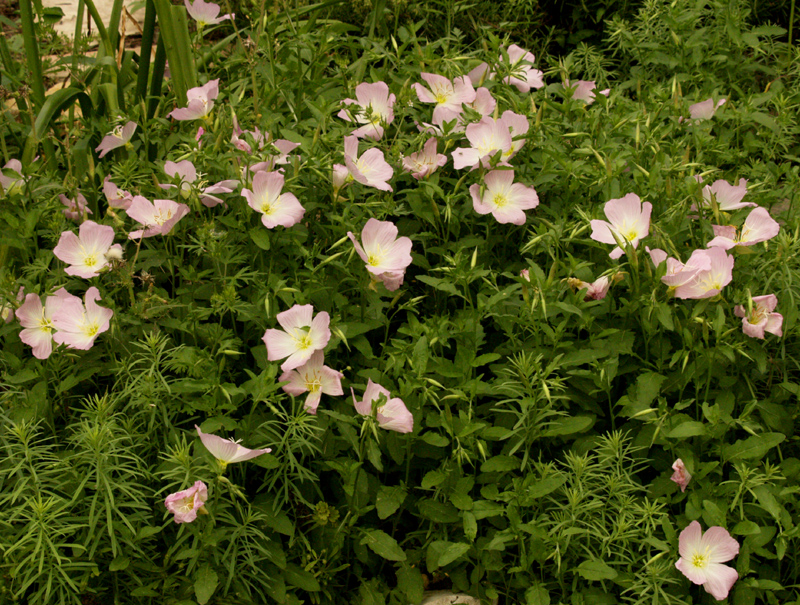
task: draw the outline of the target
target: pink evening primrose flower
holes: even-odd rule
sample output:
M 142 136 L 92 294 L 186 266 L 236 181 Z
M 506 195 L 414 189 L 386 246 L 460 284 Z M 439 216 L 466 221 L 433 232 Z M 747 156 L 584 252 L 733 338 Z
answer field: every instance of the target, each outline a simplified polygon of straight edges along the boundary
M 412 263 L 410 252 L 412 245 L 410 238 L 404 236 L 398 238 L 398 229 L 393 223 L 370 218 L 363 229 L 361 236 L 363 247 L 358 242 L 352 232 L 346 233 L 354 245 L 358 255 L 366 264 L 367 271 L 383 282 L 388 291 L 395 291 L 402 285 L 406 268 Z
M 296 397 L 306 392 L 309 393 L 304 403 L 305 409 L 311 414 L 315 414 L 323 393 L 328 395 L 337 396 L 343 395 L 341 381 L 343 374 L 323 364 L 324 360 L 323 350 L 316 350 L 304 365 L 292 370 L 283 373 L 278 381 L 290 381 L 282 387 L 285 392 Z
M 373 405 L 383 396 L 384 400 L 377 409 L 377 420 L 380 427 L 385 429 L 402 433 L 410 433 L 413 429 L 413 416 L 400 398 L 391 398 L 389 391 L 377 383 L 373 383 L 370 378 L 361 401 L 357 401 L 351 387 L 351 391 L 355 408 L 359 414 L 368 416 L 372 414 Z
M 481 193 L 482 187 L 478 184 L 473 184 L 469 190 L 472 198 L 475 211 L 482 215 L 491 213 L 499 223 L 510 223 L 521 226 L 526 220 L 525 210 L 532 209 L 538 206 L 539 202 L 538 195 L 533 188 L 514 182 L 514 170 L 496 170 L 488 173 L 484 179 L 485 190 Z
M 107 257 L 111 248 L 115 249 L 112 256 L 121 258 L 122 249 L 119 244 L 113 245 L 114 235 L 114 230 L 111 226 L 100 225 L 88 219 L 79 226 L 79 237 L 70 231 L 62 232 L 60 239 L 52 252 L 56 257 L 69 265 L 65 270 L 66 274 L 84 278 L 98 277 L 100 271 L 109 266 Z
M 215 79 L 210 81 L 203 86 L 190 89 L 187 92 L 187 99 L 188 103 L 186 108 L 177 108 L 171 112 L 168 116 L 180 121 L 193 120 L 203 118 L 209 114 L 213 108 L 215 100 L 219 93 L 219 79 Z
M 191 523 L 196 519 L 198 513 L 204 510 L 204 504 L 208 497 L 207 487 L 203 482 L 198 480 L 193 486 L 185 490 L 170 494 L 165 500 L 165 505 L 168 511 L 174 514 L 174 519 L 175 523 Z
M 403 167 L 406 172 L 411 172 L 413 177 L 418 180 L 422 179 L 429 176 L 439 168 L 444 166 L 447 161 L 447 157 L 443 154 L 437 153 L 438 140 L 434 137 L 427 140 L 422 150 L 404 157 L 402 160 Z
M 424 87 L 420 82 L 412 85 L 416 91 L 419 101 L 423 103 L 436 103 L 433 113 L 433 123 L 438 124 L 455 119 L 462 113 L 462 104 L 475 102 L 476 92 L 468 78 L 461 76 L 452 80 L 440 75 L 422 72 L 421 76 L 427 83 L 429 88 Z
M 757 204 L 753 202 L 741 202 L 747 191 L 747 181 L 742 178 L 739 182 L 738 186 L 730 185 L 726 180 L 717 180 L 711 185 L 704 186 L 702 190 L 703 205 L 711 208 L 712 200 L 715 200 L 720 211 L 730 211 L 750 206 L 756 206 Z
M 521 92 L 526 93 L 530 92 L 531 88 L 538 89 L 544 87 L 543 72 L 532 67 L 535 60 L 534 55 L 518 46 L 513 44 L 507 49 L 507 54 L 513 71 L 512 75 L 504 78 L 503 82 L 514 86 Z
M 712 118 L 718 108 L 725 104 L 726 99 L 720 99 L 715 105 L 712 98 L 710 98 L 704 101 L 694 104 L 689 107 L 690 119 L 695 121 L 695 123 Z M 684 117 L 681 117 L 678 122 L 683 121 Z
M 761 339 L 765 339 L 765 332 L 769 332 L 780 337 L 782 336 L 782 326 L 783 318 L 781 314 L 774 312 L 778 301 L 775 294 L 752 297 L 752 310 L 748 313 L 742 305 L 735 305 L 734 312 L 736 316 L 742 318 L 743 333 L 749 336 Z
M 350 176 L 356 181 L 364 185 L 374 187 L 383 191 L 392 191 L 392 187 L 386 182 L 393 176 L 393 168 L 385 161 L 384 152 L 376 148 L 368 149 L 358 158 L 358 138 L 354 136 L 349 136 L 344 138 L 344 154 L 345 164 Z
M 604 207 L 604 212 L 609 221 L 591 220 L 592 232 L 590 238 L 601 243 L 612 244 L 617 244 L 618 241 L 630 243 L 634 249 L 638 246 L 639 240 L 649 234 L 652 205 L 648 202 L 642 203 L 638 195 L 630 193 L 622 198 L 609 200 Z M 617 245 L 609 255 L 613 259 L 618 259 L 626 252 Z
M 52 322 L 57 330 L 53 337 L 55 342 L 59 344 L 64 344 L 70 348 L 82 350 L 87 350 L 92 347 L 96 338 L 99 334 L 108 330 L 110 325 L 110 319 L 113 315 L 113 310 L 98 306 L 96 301 L 100 299 L 99 290 L 95 287 L 90 287 L 84 297 L 85 304 L 78 297 L 68 294 L 63 295 L 63 302 L 53 314 Z
M 170 177 L 179 181 L 180 194 L 184 199 L 189 197 L 192 191 L 192 185 L 199 178 L 195 167 L 191 161 L 185 160 L 178 162 L 166 161 L 164 167 L 164 172 Z M 197 191 L 200 200 L 205 206 L 210 208 L 223 203 L 223 200 L 211 194 L 218 193 L 232 193 L 238 185 L 238 180 L 225 180 Z M 176 188 L 175 184 L 158 184 L 163 189 L 169 189 Z
M 700 585 L 717 600 L 724 600 L 738 578 L 738 574 L 735 569 L 721 564 L 734 558 L 739 552 L 739 544 L 724 528 L 717 526 L 711 527 L 703 534 L 700 523 L 693 520 L 681 533 L 679 539 L 679 551 L 680 557 L 675 566 L 694 584 Z
M 682 460 L 679 458 L 673 463 L 672 468 L 674 472 L 670 478 L 674 482 L 681 488 L 681 492 L 685 492 L 685 490 L 692 477 L 686 468 Z
M 712 225 L 715 236 L 706 246 L 710 248 L 719 247 L 727 250 L 736 246 L 750 246 L 770 239 L 776 236 L 780 229 L 780 225 L 773 219 L 765 208 L 758 207 L 750 212 L 739 233 L 734 226 L 724 226 Z
M 16 159 L 10 159 L 3 167 L 2 171 L 0 171 L 0 186 L 2 186 L 3 192 L 8 195 L 20 189 L 26 180 L 22 174 L 22 165 L 20 161 Z M 13 173 L 10 175 L 5 173 Z
M 732 271 L 734 264 L 734 257 L 730 255 L 721 247 L 715 247 L 705 250 L 695 251 L 692 256 L 697 255 L 697 264 L 701 263 L 704 256 L 708 261 L 708 269 L 696 271 L 688 280 L 675 287 L 674 296 L 681 299 L 699 299 L 710 298 L 717 295 L 732 279 Z
M 281 313 L 277 314 L 276 318 L 283 330 L 273 329 L 267 329 L 262 339 L 266 345 L 269 362 L 287 358 L 280 367 L 285 372 L 300 367 L 308 361 L 316 350 L 323 350 L 328 343 L 331 335 L 329 327 L 330 317 L 328 313 L 323 311 L 317 314 L 312 321 L 313 305 L 295 305 L 290 309 Z
M 586 289 L 586 293 L 584 297 L 584 301 L 601 300 L 605 298 L 608 292 L 610 285 L 610 279 L 606 276 L 602 276 L 591 283 L 575 278 L 570 278 L 567 280 L 569 285 L 579 290 Z
M 92 210 L 87 206 L 88 202 L 82 193 L 78 193 L 75 199 L 68 198 L 63 194 L 59 194 L 59 199 L 65 207 L 62 211 L 66 218 L 75 221 L 83 220 L 84 215 L 93 214 Z
M 510 154 L 513 146 L 513 142 L 511 132 L 507 122 L 502 119 L 496 121 L 489 116 L 485 116 L 479 122 L 466 126 L 466 136 L 471 145 L 471 148 L 459 148 L 452 152 L 454 168 L 459 169 L 469 167 L 472 171 L 480 165 L 486 168 L 490 167 L 492 157 L 501 151 L 500 165 L 509 165 L 502 159 Z
M 570 88 L 574 87 L 572 98 L 576 100 L 581 100 L 590 105 L 594 103 L 595 99 L 596 81 L 589 81 L 579 80 L 570 84 L 569 80 L 565 82 L 565 88 Z M 605 89 L 597 93 L 607 96 L 609 95 L 611 89 Z
M 126 146 L 130 141 L 137 127 L 136 123 L 130 121 L 123 125 L 119 125 L 112 131 L 103 138 L 100 144 L 94 151 L 99 152 L 99 158 L 102 158 L 114 149 Z
M 468 73 L 467 76 L 474 87 L 481 86 L 486 81 L 492 79 L 494 73 L 486 62 L 482 62 Z
M 382 138 L 384 131 L 384 126 L 392 123 L 394 119 L 393 108 L 396 98 L 394 94 L 390 94 L 388 85 L 381 81 L 374 83 L 361 83 L 355 88 L 356 99 L 346 99 L 342 102 L 350 107 L 341 110 L 337 115 L 344 120 L 356 122 L 363 125 L 351 133 L 358 138 L 366 137 L 377 141 Z
M 231 439 L 225 439 L 213 434 L 203 433 L 199 426 L 195 425 L 198 435 L 206 449 L 224 466 L 231 463 L 235 463 L 249 460 L 261 455 L 272 451 L 271 448 L 258 449 L 252 450 L 242 446 L 239 442 Z
M 265 227 L 271 229 L 279 225 L 289 228 L 299 222 L 306 212 L 293 193 L 281 193 L 284 183 L 284 176 L 279 172 L 268 172 L 260 171 L 255 174 L 252 185 L 254 190 L 243 189 L 242 194 L 251 208 L 262 214 L 261 220 Z
M 103 187 L 103 192 L 111 208 L 118 208 L 123 210 L 127 210 L 133 200 L 133 195 L 126 191 L 119 189 L 116 184 L 111 181 L 109 176 L 107 175 L 104 180 Z
M 666 259 L 666 273 L 661 277 L 661 281 L 671 289 L 686 284 L 695 277 L 698 273 L 711 270 L 711 260 L 705 250 L 694 250 L 685 265 L 679 260 L 672 257 Z
M 144 230 L 133 231 L 128 235 L 129 239 L 136 239 L 168 234 L 179 220 L 189 212 L 189 205 L 175 202 L 171 200 L 156 199 L 151 202 L 142 196 L 135 196 L 127 211 L 128 216 L 145 226 Z
M 44 305 L 38 295 L 32 293 L 27 295 L 24 302 L 16 311 L 15 315 L 24 329 L 20 333 L 20 338 L 22 342 L 32 347 L 33 356 L 39 359 L 47 359 L 52 352 L 53 333 L 55 329 L 53 322 L 53 317 L 55 313 L 69 296 L 66 290 L 61 288 L 53 295 L 46 297 Z
M 187 12 L 197 23 L 199 29 L 209 25 L 215 25 L 225 20 L 234 18 L 234 14 L 228 14 L 219 16 L 220 8 L 217 4 L 206 2 L 203 0 L 195 0 L 192 4 L 188 0 L 184 0 L 184 2 Z

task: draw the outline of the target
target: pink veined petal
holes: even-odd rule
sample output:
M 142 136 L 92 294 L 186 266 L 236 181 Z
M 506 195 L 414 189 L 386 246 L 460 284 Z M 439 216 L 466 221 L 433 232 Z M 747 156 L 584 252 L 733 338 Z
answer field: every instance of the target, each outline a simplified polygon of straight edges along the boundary
M 392 398 L 378 410 L 378 421 L 380 426 L 385 429 L 403 433 L 409 433 L 413 431 L 413 416 L 400 398 Z
M 360 258 L 367 264 L 369 260 L 368 257 L 364 250 L 357 240 L 355 236 L 352 232 L 348 232 L 348 236 L 354 245 L 356 251 Z
M 729 561 L 739 554 L 740 547 L 739 543 L 732 537 L 728 531 L 721 527 L 717 526 L 711 527 L 703 534 L 699 548 L 707 553 L 711 563 L 723 563 Z
M 618 227 L 624 223 L 638 217 L 642 212 L 642 205 L 639 196 L 633 193 L 629 193 L 622 198 L 609 200 L 604 207 L 604 212 L 612 225 Z
M 99 294 L 99 290 L 95 287 L 91 287 L 87 291 L 85 295 L 86 320 L 88 324 L 95 326 L 96 331 L 95 334 L 99 334 L 108 330 L 110 325 L 110 319 L 113 315 L 113 310 L 97 305 L 96 301 L 101 299 Z
M 380 221 L 374 218 L 370 218 L 363 228 L 361 238 L 367 253 L 373 253 L 376 248 L 386 249 L 397 239 L 398 231 L 397 227 L 391 221 Z
M 235 455 L 238 448 L 238 444 L 213 434 L 203 433 L 199 426 L 195 425 L 198 435 L 206 449 L 216 458 L 226 462 L 232 459 Z
M 341 379 L 343 378 L 343 374 L 327 366 L 323 366 L 321 369 L 320 380 L 321 378 L 321 391 L 326 394 L 334 396 L 339 396 L 343 395 L 343 390 L 341 384 Z
M 270 213 L 263 212 L 261 220 L 263 224 L 268 228 L 273 228 L 278 225 L 288 228 L 294 225 L 300 221 L 304 215 L 305 210 L 294 195 L 291 193 L 284 193 L 272 204 Z
M 483 62 L 471 70 L 467 75 L 473 86 L 479 86 L 486 80 L 491 79 L 493 74 L 489 68 L 487 63 Z
M 717 600 L 722 600 L 727 598 L 730 590 L 738 578 L 738 574 L 736 570 L 726 565 L 711 563 L 706 571 L 706 580 L 703 585 L 705 590 Z
M 80 239 L 87 250 L 92 250 L 104 254 L 112 244 L 114 239 L 114 229 L 106 225 L 100 225 L 90 220 L 83 222 L 79 228 Z
M 617 244 L 611 231 L 611 225 L 605 221 L 595 219 L 590 221 L 590 226 L 592 227 L 592 231 L 590 238 L 601 243 L 610 244 Z
M 425 88 L 422 84 L 416 83 L 412 84 L 412 86 L 415 90 L 417 94 L 419 101 L 423 103 L 436 103 L 436 99 L 429 89 Z
M 780 337 L 782 336 L 782 330 L 783 316 L 778 313 L 770 313 L 767 318 L 767 323 L 765 327 L 765 331 L 773 334 Z
M 650 256 L 652 262 L 655 267 L 657 267 L 666 260 L 668 256 L 666 252 L 660 249 L 652 249 L 652 250 L 647 247 L 644 248 Z
M 403 284 L 404 278 L 404 271 L 385 271 L 377 276 L 384 285 L 388 291 L 395 291 Z
M 74 233 L 70 231 L 66 231 L 61 234 L 58 244 L 53 248 L 53 254 L 62 261 L 70 265 L 78 265 L 82 264 L 84 259 L 82 243 L 79 237 Z
M 764 308 L 769 313 L 773 312 L 777 306 L 778 302 L 777 296 L 774 294 L 770 294 L 766 295 L 752 297 L 753 304 Z
M 306 305 L 295 305 L 287 310 L 277 314 L 276 318 L 278 322 L 288 333 L 298 328 L 308 328 L 312 325 L 313 307 L 310 303 Z
M 511 187 L 514 177 L 514 170 L 496 170 L 488 173 L 484 180 L 488 190 L 494 193 L 507 190 Z
M 765 330 L 767 323 L 767 318 L 762 318 L 758 323 L 750 323 L 747 318 L 743 318 L 742 322 L 744 334 L 753 338 L 764 339 L 765 335 Z
M 193 183 L 197 178 L 197 173 L 194 164 L 188 160 L 184 160 L 179 162 L 166 161 L 164 167 L 164 171 L 169 177 L 173 178 L 177 175 L 182 182 Z
M 353 403 L 356 410 L 359 414 L 364 415 L 369 415 L 371 412 L 371 403 L 367 402 L 363 399 L 360 401 L 356 400 L 353 388 L 351 386 L 351 394 L 353 399 Z
M 295 340 L 290 335 L 283 331 L 275 329 L 267 329 L 262 339 L 266 345 L 269 361 L 275 361 L 286 358 L 291 355 L 298 349 Z
M 467 167 L 476 168 L 481 159 L 481 156 L 478 150 L 473 148 L 458 148 L 453 151 L 452 155 L 455 169 L 461 169 Z
M 320 389 L 314 392 L 310 392 L 306 399 L 304 403 L 304 409 L 310 414 L 316 414 L 319 405 L 321 400 L 321 396 L 323 392 Z
M 515 183 L 511 185 L 509 193 L 509 200 L 517 207 L 523 210 L 532 209 L 539 205 L 539 200 L 538 195 L 533 187 L 526 186 L 520 183 Z
M 329 313 L 322 311 L 312 320 L 308 336 L 311 338 L 312 346 L 311 345 L 312 350 L 324 349 L 331 337 L 331 332 L 329 328 L 330 318 Z
M 22 330 L 19 335 L 22 342 L 32 347 L 32 354 L 38 359 L 46 359 L 51 355 L 53 338 L 51 331 L 46 328 L 41 327 L 39 328 L 27 328 Z
M 696 585 L 703 585 L 707 580 L 707 570 L 698 568 L 692 565 L 687 558 L 681 558 L 676 562 L 675 567 L 683 573 L 686 578 Z
M 696 521 L 692 521 L 681 533 L 679 537 L 679 554 L 682 559 L 686 559 L 690 558 L 694 551 L 700 548 L 702 533 L 702 529 L 700 523 Z
M 776 236 L 780 230 L 780 225 L 771 217 L 766 209 L 761 207 L 757 207 L 748 215 L 742 228 L 741 239 L 741 244 L 753 244 L 768 240 Z
M 15 314 L 21 325 L 25 328 L 31 328 L 39 326 L 41 321 L 44 316 L 44 311 L 40 297 L 32 293 L 28 293 L 25 298 L 25 302 L 16 310 Z
M 281 366 L 282 371 L 286 371 L 297 368 L 305 364 L 310 358 L 314 351 L 310 348 L 297 350 L 295 347 L 295 351 L 285 360 Z
M 279 382 L 289 381 L 288 384 L 282 386 L 282 389 L 289 394 L 296 397 L 308 391 L 304 378 L 300 373 L 299 369 L 284 372 L 279 378 Z

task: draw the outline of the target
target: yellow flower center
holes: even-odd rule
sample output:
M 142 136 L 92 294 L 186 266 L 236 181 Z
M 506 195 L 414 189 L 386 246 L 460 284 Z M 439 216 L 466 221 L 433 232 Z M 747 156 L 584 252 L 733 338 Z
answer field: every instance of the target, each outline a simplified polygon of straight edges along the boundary
M 497 193 L 492 197 L 492 202 L 498 209 L 506 206 L 509 202 L 508 197 L 501 193 Z
M 172 210 L 158 210 L 158 212 L 154 215 L 153 219 L 157 225 L 162 226 L 166 222 L 171 219 L 172 215 Z
M 193 496 L 189 496 L 184 498 L 179 501 L 176 507 L 181 513 L 190 513 L 193 509 L 193 500 L 194 500 Z
M 261 206 L 261 210 L 265 215 L 269 215 L 273 213 L 274 209 L 272 205 L 268 202 L 266 203 L 265 203 Z
M 85 334 L 89 337 L 94 337 L 99 331 L 99 325 L 95 323 L 94 324 L 90 324 L 85 327 L 84 330 Z
M 698 569 L 704 569 L 709 563 L 709 558 L 707 554 L 703 554 L 698 552 L 694 552 L 691 558 L 691 565 Z

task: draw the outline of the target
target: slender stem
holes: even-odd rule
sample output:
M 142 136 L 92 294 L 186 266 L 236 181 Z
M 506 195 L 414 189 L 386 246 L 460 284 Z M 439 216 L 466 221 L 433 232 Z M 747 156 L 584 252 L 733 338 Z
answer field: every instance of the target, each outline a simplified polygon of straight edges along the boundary
M 23 40 L 26 57 L 31 77 L 31 86 L 35 103 L 37 107 L 41 107 L 45 99 L 45 92 L 35 27 L 33 17 L 32 0 L 21 0 L 19 4 L 20 6 L 20 17 L 23 33 Z

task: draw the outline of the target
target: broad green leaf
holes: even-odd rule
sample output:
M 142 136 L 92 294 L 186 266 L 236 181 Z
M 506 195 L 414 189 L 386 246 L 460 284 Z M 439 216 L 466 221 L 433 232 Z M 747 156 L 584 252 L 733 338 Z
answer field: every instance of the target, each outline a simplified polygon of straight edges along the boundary
M 578 566 L 577 571 L 584 579 L 591 581 L 610 580 L 616 578 L 618 574 L 616 570 L 615 570 L 604 562 L 599 560 L 586 560 Z
M 419 569 L 405 564 L 398 568 L 396 572 L 397 582 L 398 587 L 404 592 L 410 603 L 418 603 L 422 601 L 424 589 L 423 578 Z
M 726 445 L 722 447 L 723 458 L 732 463 L 748 459 L 759 459 L 766 455 L 769 450 L 783 442 L 785 439 L 785 435 L 781 433 L 764 433 L 743 440 L 739 440 L 732 444 Z
M 551 493 L 563 485 L 567 480 L 567 476 L 560 476 L 548 477 L 537 482 L 532 485 L 525 490 L 524 495 L 526 501 L 535 500 Z
M 128 568 L 130 564 L 130 558 L 126 556 L 118 556 L 110 563 L 109 567 L 109 571 L 120 571 Z
M 459 543 L 449 543 L 447 547 L 443 550 L 439 556 L 438 563 L 438 567 L 443 567 L 455 561 L 463 556 L 469 551 L 471 547 L 469 544 Z
M 365 545 L 378 555 L 385 559 L 392 561 L 406 561 L 406 555 L 395 539 L 381 530 L 374 529 L 366 531 L 364 536 L 361 541 L 361 545 Z
M 519 470 L 521 463 L 521 459 L 510 456 L 501 455 L 490 458 L 481 465 L 481 472 L 503 472 L 515 470 Z
M 205 605 L 210 599 L 217 587 L 218 583 L 218 575 L 209 565 L 205 565 L 199 569 L 195 577 L 194 589 L 196 598 L 199 605 Z
M 302 568 L 294 564 L 288 564 L 283 573 L 284 578 L 288 584 L 309 592 L 316 592 L 320 591 L 320 585 L 314 575 Z
M 422 480 L 421 485 L 422 489 L 430 489 L 439 485 L 445 481 L 447 477 L 445 473 L 437 470 L 433 470 L 426 473 Z
M 526 605 L 550 605 L 551 602 L 549 592 L 541 585 L 537 583 L 527 589 L 525 595 Z
M 448 503 L 444 503 L 429 499 L 421 499 L 417 504 L 420 514 L 427 519 L 442 523 L 456 523 L 459 519 L 459 515 L 457 509 L 452 505 Z
M 702 422 L 692 421 L 686 421 L 679 424 L 669 431 L 667 437 L 676 439 L 680 439 L 697 436 L 705 434 L 705 426 Z
M 255 227 L 249 231 L 250 239 L 261 249 L 267 251 L 270 249 L 270 241 L 269 234 L 266 228 L 262 227 Z
M 380 519 L 385 519 L 392 515 L 402 504 L 406 497 L 406 492 L 402 488 L 394 486 L 387 487 L 383 486 L 378 492 L 376 503 L 377 514 Z
M 577 416 L 568 418 L 556 420 L 552 422 L 549 429 L 543 433 L 547 436 L 562 436 L 582 432 L 586 430 L 594 424 L 594 417 L 582 416 Z

